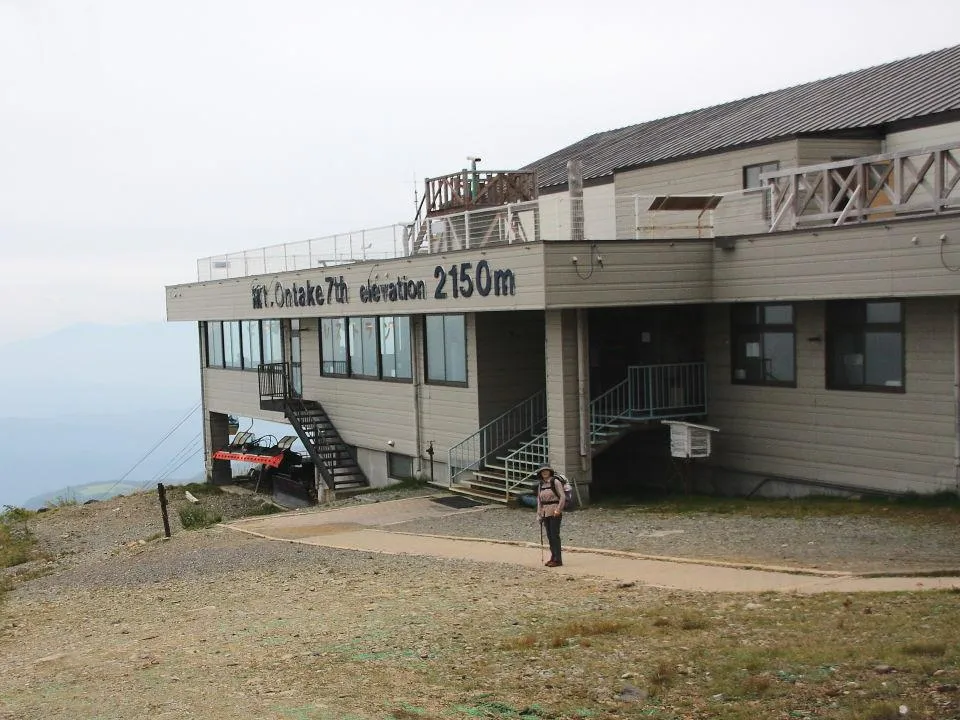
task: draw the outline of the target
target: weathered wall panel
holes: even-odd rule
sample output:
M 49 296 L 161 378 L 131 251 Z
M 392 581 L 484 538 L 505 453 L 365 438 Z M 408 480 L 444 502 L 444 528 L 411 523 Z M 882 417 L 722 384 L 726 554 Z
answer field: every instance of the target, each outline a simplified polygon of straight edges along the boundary
M 730 376 L 730 309 L 726 304 L 708 307 L 708 365 L 710 381 L 709 423 L 719 427 L 712 464 L 728 469 L 756 473 L 758 482 L 764 477 L 788 477 L 877 490 L 929 492 L 955 488 L 954 459 L 955 418 L 953 400 L 953 299 L 935 298 L 906 301 L 905 394 L 827 390 L 825 386 L 824 342 L 809 339 L 824 336 L 824 303 L 812 302 L 796 304 L 798 388 L 786 388 L 733 385 Z
M 626 241 L 599 244 L 595 248 L 583 243 L 548 243 L 545 248 L 546 300 L 548 308 L 701 302 L 709 300 L 711 293 L 713 243 L 708 241 L 686 241 L 650 243 Z M 577 264 L 571 261 L 577 256 Z M 597 255 L 602 257 L 602 266 Z
M 848 226 L 738 238 L 735 249 L 714 251 L 713 300 L 718 301 L 777 299 L 802 299 L 952 294 L 960 294 L 960 275 L 944 265 L 960 266 L 960 215 L 938 218 L 857 224 Z M 946 245 L 941 249 L 941 235 L 947 235 Z

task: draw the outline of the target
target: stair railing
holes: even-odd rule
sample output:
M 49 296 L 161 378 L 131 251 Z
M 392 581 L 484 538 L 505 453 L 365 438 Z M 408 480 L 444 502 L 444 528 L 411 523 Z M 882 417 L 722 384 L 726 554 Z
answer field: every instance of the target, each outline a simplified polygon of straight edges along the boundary
M 631 410 L 631 400 L 635 394 L 631 391 L 630 376 L 592 400 L 589 405 L 590 427 L 590 443 L 596 442 L 605 430 L 630 416 Z
M 547 432 L 543 431 L 508 454 L 504 459 L 505 473 L 505 491 L 506 499 L 509 500 L 510 494 L 520 486 L 532 484 L 532 479 L 539 468 L 547 464 L 548 460 L 548 447 Z
M 627 381 L 629 386 L 631 419 L 665 419 L 707 414 L 706 367 L 705 362 L 693 362 L 629 367 Z
M 450 486 L 464 472 L 479 469 L 488 458 L 503 450 L 520 438 L 539 431 L 546 418 L 546 390 L 540 390 L 482 427 L 476 432 L 451 448 L 448 453 L 448 477 Z

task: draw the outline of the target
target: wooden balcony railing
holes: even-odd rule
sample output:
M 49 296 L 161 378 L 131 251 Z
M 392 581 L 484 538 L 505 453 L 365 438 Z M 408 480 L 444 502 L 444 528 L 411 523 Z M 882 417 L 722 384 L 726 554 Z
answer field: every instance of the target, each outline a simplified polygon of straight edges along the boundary
M 881 220 L 908 215 L 936 214 L 960 209 L 960 141 L 944 145 L 764 173 L 762 179 L 769 184 L 772 200 L 770 231 Z
M 525 172 L 478 170 L 474 171 L 465 169 L 457 173 L 425 180 L 426 215 L 432 215 L 464 211 L 513 203 L 535 200 L 538 196 L 536 172 Z

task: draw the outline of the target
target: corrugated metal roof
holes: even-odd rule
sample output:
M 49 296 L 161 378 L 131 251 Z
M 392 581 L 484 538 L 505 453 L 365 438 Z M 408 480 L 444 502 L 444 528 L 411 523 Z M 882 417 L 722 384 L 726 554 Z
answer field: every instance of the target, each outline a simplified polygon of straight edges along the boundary
M 564 184 L 567 180 L 567 160 L 574 158 L 582 159 L 585 181 L 611 175 L 615 170 L 646 165 L 788 137 L 868 128 L 960 109 L 960 45 L 724 104 L 592 135 L 526 166 L 524 170 L 537 170 L 541 188 Z

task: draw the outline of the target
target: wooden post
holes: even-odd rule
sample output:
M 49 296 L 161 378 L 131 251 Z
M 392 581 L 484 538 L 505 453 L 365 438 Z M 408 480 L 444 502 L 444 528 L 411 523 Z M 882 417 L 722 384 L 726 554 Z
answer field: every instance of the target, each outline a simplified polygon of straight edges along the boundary
M 158 483 L 158 493 L 160 502 L 162 518 L 164 527 L 165 537 L 171 537 L 167 508 L 167 503 L 164 485 L 162 483 Z

